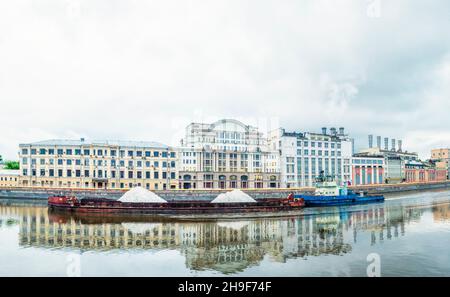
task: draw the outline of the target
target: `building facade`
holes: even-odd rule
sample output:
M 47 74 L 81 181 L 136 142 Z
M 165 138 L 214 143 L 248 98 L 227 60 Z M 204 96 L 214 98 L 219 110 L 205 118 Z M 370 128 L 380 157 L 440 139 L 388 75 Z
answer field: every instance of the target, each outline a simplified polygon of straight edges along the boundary
M 435 163 L 431 162 L 407 161 L 405 164 L 405 176 L 406 182 L 428 182 L 445 181 L 447 178 L 446 174 L 447 172 L 445 168 L 441 168 L 437 167 Z
M 176 168 L 177 156 L 176 150 L 168 146 L 154 142 L 108 141 L 88 141 L 82 139 L 78 140 L 50 140 L 19 145 L 20 171 L 20 186 L 48 188 L 127 189 L 137 186 L 141 186 L 151 190 L 176 189 L 178 184 Z
M 412 152 L 404 151 L 400 149 L 396 150 L 395 148 L 390 149 L 383 149 L 379 147 L 375 147 L 363 150 L 357 155 L 362 156 L 381 156 L 385 159 L 384 176 L 384 183 L 397 184 L 406 181 L 405 166 L 406 162 L 419 160 L 417 153 Z
M 281 128 L 269 133 L 268 141 L 270 149 L 278 151 L 280 156 L 281 187 L 285 188 L 302 187 L 309 187 L 314 185 L 315 178 L 322 172 L 326 175 L 334 176 L 339 183 L 342 183 L 351 181 L 351 162 L 353 146 L 353 142 L 344 132 L 344 127 L 338 130 L 331 128 L 328 134 L 326 128 L 322 128 L 322 133 L 298 132 L 287 132 Z
M 210 124 L 200 123 L 192 123 L 186 127 L 185 135 L 178 150 L 179 154 L 178 170 L 179 174 L 179 187 L 183 189 L 208 189 L 259 188 L 276 188 L 280 186 L 280 174 L 278 168 L 278 155 L 276 151 L 269 151 L 266 140 L 257 128 L 244 124 L 236 120 L 225 119 Z
M 382 156 L 375 157 L 371 157 L 359 156 L 357 154 L 352 157 L 352 185 L 359 185 L 384 184 L 384 175 L 385 161 Z
M 11 187 L 18 187 L 19 185 L 19 181 L 20 171 L 18 170 L 4 170 L 0 169 L 0 188 Z
M 431 160 L 434 161 L 441 163 L 438 165 L 442 168 L 443 166 L 446 170 L 447 180 L 450 176 L 450 149 L 448 148 L 442 148 L 438 149 L 433 149 L 431 152 Z

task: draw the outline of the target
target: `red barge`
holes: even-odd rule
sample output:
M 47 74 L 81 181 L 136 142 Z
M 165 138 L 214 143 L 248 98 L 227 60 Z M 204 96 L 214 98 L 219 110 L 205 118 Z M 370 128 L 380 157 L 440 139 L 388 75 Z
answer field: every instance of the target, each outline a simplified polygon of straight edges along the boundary
M 73 196 L 52 196 L 48 198 L 48 203 L 49 209 L 53 211 L 58 210 L 76 213 L 103 214 L 134 214 L 162 216 L 168 216 L 179 215 L 183 216 L 214 215 L 226 215 L 251 216 L 278 216 L 296 212 L 303 208 L 305 201 L 301 198 L 296 198 L 291 194 L 287 198 L 281 199 L 266 199 L 258 200 L 254 203 L 246 202 L 218 203 L 214 203 L 202 201 L 181 201 L 160 203 L 150 202 L 122 202 L 117 200 L 102 198 L 89 198 L 79 199 Z

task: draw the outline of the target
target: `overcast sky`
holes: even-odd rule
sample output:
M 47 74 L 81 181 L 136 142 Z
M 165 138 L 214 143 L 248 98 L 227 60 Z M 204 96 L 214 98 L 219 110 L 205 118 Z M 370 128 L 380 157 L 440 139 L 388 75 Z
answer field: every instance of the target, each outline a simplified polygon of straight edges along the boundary
M 403 140 L 405 149 L 419 152 L 423 158 L 429 157 L 430 148 L 450 145 L 450 2 L 446 0 L 348 0 L 247 1 L 243 0 L 121 0 L 0 0 L 0 154 L 9 159 L 17 158 L 18 144 L 53 138 L 72 138 L 150 140 L 176 145 L 186 125 L 193 121 L 207 122 L 222 118 L 236 118 L 265 129 L 273 129 L 280 125 L 289 130 L 306 131 L 319 131 L 322 126 L 342 126 L 357 139 L 357 147 L 367 147 L 367 134 L 380 135 Z

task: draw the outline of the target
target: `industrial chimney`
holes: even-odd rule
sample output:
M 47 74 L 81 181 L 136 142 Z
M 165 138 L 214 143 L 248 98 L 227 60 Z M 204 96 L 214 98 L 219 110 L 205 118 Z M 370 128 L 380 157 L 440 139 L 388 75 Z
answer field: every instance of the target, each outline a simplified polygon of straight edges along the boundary
M 369 148 L 373 148 L 373 135 L 369 135 L 368 138 L 368 140 Z
M 392 151 L 396 151 L 396 140 L 394 139 L 391 140 L 392 145 L 391 149 Z
M 388 150 L 389 149 L 388 146 L 389 139 L 386 137 L 384 139 L 384 150 Z
M 377 146 L 380 150 L 381 148 L 381 136 L 377 136 Z
M 398 140 L 398 151 L 401 152 L 402 150 L 402 140 Z
M 326 127 L 322 127 L 322 134 L 325 135 L 327 134 L 327 128 Z

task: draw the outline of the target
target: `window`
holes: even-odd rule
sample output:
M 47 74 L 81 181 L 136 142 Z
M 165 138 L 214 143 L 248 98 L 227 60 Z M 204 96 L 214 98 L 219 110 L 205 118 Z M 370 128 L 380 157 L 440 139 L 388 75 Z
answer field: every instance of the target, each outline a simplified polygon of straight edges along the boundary
M 72 155 L 72 149 L 67 149 L 66 152 L 67 155 Z
M 163 158 L 167 158 L 168 155 L 167 152 L 162 152 L 162 156 Z
M 63 153 L 63 149 L 57 149 L 57 153 L 58 155 L 62 155 Z
M 79 170 L 74 171 L 76 172 L 76 177 L 81 177 L 81 171 Z
M 36 154 L 36 149 L 31 149 L 31 154 L 34 155 Z
M 67 165 L 72 165 L 72 160 L 68 159 L 66 162 L 67 162 Z
M 171 179 L 175 179 L 175 173 L 173 172 L 171 172 L 170 177 Z
M 40 154 L 41 155 L 45 155 L 46 154 L 46 150 L 44 149 L 40 149 L 39 155 Z
M 49 175 L 50 177 L 54 177 L 54 169 L 49 169 Z
M 89 171 L 90 170 L 85 170 L 84 172 L 84 176 L 87 177 L 89 177 L 90 176 Z
M 63 171 L 64 170 L 60 169 L 58 171 L 58 177 L 62 177 L 63 175 Z
M 142 151 L 137 151 L 136 154 L 137 157 L 142 157 Z
M 145 157 L 151 157 L 151 152 L 149 151 L 145 151 Z
M 171 161 L 170 163 L 172 168 L 176 167 L 175 166 L 175 161 Z
M 75 155 L 81 155 L 81 149 L 75 149 Z
M 112 178 L 116 178 L 116 171 L 111 171 L 111 176 Z
M 148 179 L 152 178 L 150 176 L 150 172 L 147 171 L 145 174 L 146 178 Z
M 154 167 L 159 167 L 159 162 L 157 161 L 154 162 Z
M 155 171 L 157 172 L 154 172 L 154 179 L 159 179 L 159 172 Z
M 170 152 L 170 158 L 175 158 L 176 156 L 175 152 Z M 195 153 L 194 153 L 195 154 Z M 195 156 L 195 155 L 194 155 Z
M 137 167 L 142 167 L 142 161 L 137 161 Z
M 22 149 L 22 153 L 23 155 L 27 155 L 28 153 L 28 149 Z
M 58 165 L 63 165 L 63 160 L 62 159 L 58 159 Z
M 167 178 L 167 172 L 163 172 L 162 174 L 162 178 L 165 179 Z
M 115 157 L 117 155 L 117 151 L 115 150 L 111 150 L 110 155 L 111 153 L 111 156 Z
M 67 170 L 67 177 L 71 177 L 72 175 L 72 171 L 71 170 Z
M 142 172 L 141 171 L 137 171 L 137 178 L 140 179 L 142 178 Z
M 40 176 L 45 176 L 45 169 L 41 169 L 40 172 Z
M 154 151 L 154 157 L 159 157 L 159 152 L 158 151 Z
M 111 160 L 111 166 L 114 167 L 116 166 L 116 160 L 112 159 L 114 160 Z
M 97 155 L 100 156 L 104 155 L 103 154 L 103 151 L 99 149 L 97 151 Z
M 133 171 L 129 171 L 128 174 L 128 178 L 132 179 L 133 177 Z
M 128 155 L 129 157 L 133 157 L 134 155 L 133 151 L 128 151 Z
M 84 149 L 84 150 L 83 154 L 86 155 L 90 155 L 90 150 L 88 149 Z

